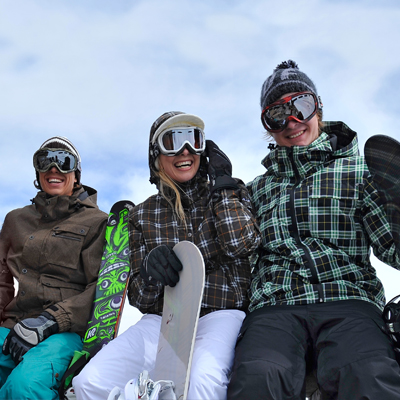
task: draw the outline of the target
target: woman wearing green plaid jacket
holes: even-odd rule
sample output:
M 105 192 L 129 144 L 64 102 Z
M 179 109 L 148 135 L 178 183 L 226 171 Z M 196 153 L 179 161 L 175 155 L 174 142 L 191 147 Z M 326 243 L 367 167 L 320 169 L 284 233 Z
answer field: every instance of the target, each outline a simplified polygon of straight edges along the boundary
M 228 391 L 228 399 L 259 399 L 294 400 L 305 398 L 305 377 L 313 369 L 323 399 L 386 399 L 400 399 L 400 371 L 389 337 L 385 332 L 382 312 L 385 302 L 384 290 L 370 261 L 370 249 L 382 261 L 396 268 L 400 268 L 400 259 L 378 193 L 373 184 L 364 158 L 359 155 L 356 133 L 341 122 L 322 122 L 322 105 L 314 83 L 290 60 L 280 64 L 263 84 L 261 95 L 262 123 L 276 143 L 262 162 L 268 171 L 249 184 L 249 191 L 261 229 L 262 242 L 254 268 L 250 292 L 250 314 L 245 318 L 238 340 L 232 378 Z

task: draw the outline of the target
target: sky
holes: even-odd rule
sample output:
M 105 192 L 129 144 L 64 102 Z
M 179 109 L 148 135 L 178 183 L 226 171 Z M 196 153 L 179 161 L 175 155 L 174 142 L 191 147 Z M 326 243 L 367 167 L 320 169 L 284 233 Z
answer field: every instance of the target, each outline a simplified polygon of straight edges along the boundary
M 125 198 L 139 204 L 156 191 L 150 183 L 147 158 L 149 127 L 163 112 L 175 110 L 195 114 L 205 120 L 205 133 L 227 153 L 233 163 L 233 175 L 247 182 L 265 171 L 260 161 L 268 152 L 268 143 L 260 119 L 259 95 L 262 84 L 280 62 L 293 59 L 315 84 L 324 106 L 324 120 L 342 120 L 358 133 L 361 153 L 367 139 L 374 134 L 385 134 L 400 140 L 400 134 L 396 127 L 400 103 L 397 99 L 400 80 L 400 3 L 396 0 L 301 0 L 291 1 L 249 0 L 0 0 L 0 222 L 10 210 L 28 205 L 35 194 L 32 155 L 46 139 L 56 135 L 67 136 L 79 150 L 82 160 L 82 183 L 98 190 L 98 205 L 106 213 L 114 202 Z M 384 284 L 388 299 L 398 294 L 399 272 L 373 258 L 373 263 Z M 127 309 L 124 326 L 133 322 Z

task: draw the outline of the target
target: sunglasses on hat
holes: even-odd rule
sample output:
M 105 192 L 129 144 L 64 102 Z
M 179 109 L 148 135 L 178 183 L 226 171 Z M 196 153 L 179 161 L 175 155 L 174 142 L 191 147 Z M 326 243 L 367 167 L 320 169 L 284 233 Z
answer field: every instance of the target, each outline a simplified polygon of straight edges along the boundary
M 76 156 L 67 150 L 63 149 L 41 149 L 36 151 L 33 157 L 33 163 L 34 167 L 37 172 L 46 172 L 54 166 L 62 173 L 67 173 L 72 172 L 76 170 L 78 165 L 78 161 Z
M 179 128 L 169 129 L 161 133 L 157 139 L 158 145 L 162 154 L 169 156 L 175 156 L 181 154 L 186 147 L 190 153 L 198 155 L 202 154 L 205 150 L 206 144 L 204 133 L 200 128 L 189 127 L 191 128 Z
M 317 112 L 322 106 L 319 99 L 315 94 L 308 92 L 303 92 L 301 93 L 296 93 L 281 99 L 264 108 L 261 115 L 262 124 L 266 130 L 275 133 L 282 131 L 286 128 L 290 120 L 293 120 L 301 123 L 309 121 Z

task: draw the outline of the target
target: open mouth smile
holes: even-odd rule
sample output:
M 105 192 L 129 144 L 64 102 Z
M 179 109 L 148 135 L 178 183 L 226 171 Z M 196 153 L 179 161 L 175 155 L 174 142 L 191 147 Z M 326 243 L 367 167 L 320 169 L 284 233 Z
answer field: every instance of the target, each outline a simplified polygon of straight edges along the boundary
M 179 169 L 184 169 L 189 168 L 193 165 L 193 161 L 187 160 L 186 161 L 182 161 L 177 163 L 175 163 L 175 167 Z
M 63 180 L 56 178 L 50 178 L 46 180 L 49 182 L 47 183 L 56 183 L 56 184 L 64 182 L 63 181 Z
M 290 139 L 293 139 L 298 137 L 302 135 L 305 131 L 303 130 L 293 135 L 287 137 Z

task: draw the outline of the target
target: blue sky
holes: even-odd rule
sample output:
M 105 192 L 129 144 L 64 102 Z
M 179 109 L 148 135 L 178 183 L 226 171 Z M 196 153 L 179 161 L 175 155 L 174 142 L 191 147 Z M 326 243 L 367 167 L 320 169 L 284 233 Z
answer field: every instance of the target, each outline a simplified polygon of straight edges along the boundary
M 150 125 L 164 111 L 178 110 L 199 115 L 205 122 L 207 137 L 213 139 L 232 159 L 234 175 L 248 182 L 263 171 L 260 161 L 269 152 L 260 120 L 259 95 L 263 81 L 281 61 L 292 59 L 314 80 L 324 105 L 324 120 L 343 120 L 359 134 L 361 152 L 368 137 L 380 133 L 400 139 L 400 134 L 396 128 L 400 102 L 396 101 L 400 78 L 400 5 L 397 1 L 301 0 L 284 2 L 265 0 L 111 0 L 0 0 L 0 129 L 2 140 L 0 151 L 0 221 L 12 209 L 26 205 L 35 194 L 32 155 L 44 140 L 55 135 L 66 136 L 75 144 L 82 156 L 82 182 L 97 189 L 100 208 L 107 212 L 115 201 L 126 197 L 138 204 L 156 191 L 148 181 L 147 144 Z M 392 282 L 400 277 L 391 267 L 385 267 L 378 271 L 384 282 L 389 298 L 399 292 Z

